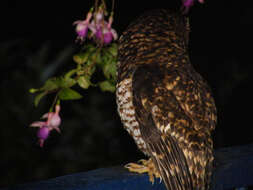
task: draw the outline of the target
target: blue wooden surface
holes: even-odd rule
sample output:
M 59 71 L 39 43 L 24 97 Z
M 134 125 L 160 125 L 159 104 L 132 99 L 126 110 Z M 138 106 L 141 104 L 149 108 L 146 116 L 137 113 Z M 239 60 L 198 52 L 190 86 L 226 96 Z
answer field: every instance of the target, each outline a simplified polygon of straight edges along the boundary
M 215 169 L 213 177 L 213 190 L 219 190 L 243 187 L 249 186 L 253 186 L 253 144 L 247 144 L 249 145 L 240 146 L 225 148 L 220 149 L 215 152 Z
M 86 172 L 73 174 L 59 177 L 52 179 L 26 184 L 17 185 L 12 187 L 5 188 L 0 190 L 138 190 L 142 189 L 149 190 L 165 190 L 163 183 L 160 183 L 158 178 L 153 186 L 150 182 L 147 175 L 142 174 L 142 175 L 129 172 L 121 166 L 118 167 L 106 168 L 98 169 Z M 243 187 L 253 185 L 253 144 L 248 144 L 250 145 L 243 146 L 224 148 L 215 151 L 215 169 L 213 177 L 213 183 L 212 190 L 221 190 Z

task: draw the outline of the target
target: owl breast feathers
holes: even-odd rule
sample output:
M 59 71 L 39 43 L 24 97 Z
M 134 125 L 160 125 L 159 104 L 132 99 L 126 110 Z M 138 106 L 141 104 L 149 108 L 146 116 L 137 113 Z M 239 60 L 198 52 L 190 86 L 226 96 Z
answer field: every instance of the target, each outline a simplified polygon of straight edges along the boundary
M 211 137 L 211 131 L 214 130 L 216 123 L 216 110 L 213 98 L 209 87 L 203 78 L 195 71 L 190 62 L 187 49 L 189 34 L 189 26 L 187 18 L 179 13 L 167 10 L 155 10 L 145 14 L 133 22 L 122 35 L 119 42 L 119 50 L 117 70 L 117 91 L 116 91 L 118 110 L 120 117 L 125 128 L 134 139 L 139 149 L 151 159 L 162 178 L 168 190 L 205 190 L 209 188 L 210 180 L 212 171 L 213 153 L 213 145 Z

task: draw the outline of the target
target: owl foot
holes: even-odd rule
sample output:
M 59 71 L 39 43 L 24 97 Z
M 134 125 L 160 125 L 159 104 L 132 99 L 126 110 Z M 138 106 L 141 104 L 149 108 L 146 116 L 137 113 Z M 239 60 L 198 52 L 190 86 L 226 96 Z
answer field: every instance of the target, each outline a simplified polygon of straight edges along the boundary
M 142 159 L 137 162 L 141 164 L 133 163 L 129 163 L 124 167 L 126 168 L 131 172 L 141 173 L 145 173 L 147 172 L 149 176 L 149 180 L 153 185 L 154 183 L 154 177 L 159 178 L 160 178 L 160 182 L 161 182 L 161 178 L 162 179 L 159 173 L 156 169 L 154 164 L 151 159 L 147 160 Z

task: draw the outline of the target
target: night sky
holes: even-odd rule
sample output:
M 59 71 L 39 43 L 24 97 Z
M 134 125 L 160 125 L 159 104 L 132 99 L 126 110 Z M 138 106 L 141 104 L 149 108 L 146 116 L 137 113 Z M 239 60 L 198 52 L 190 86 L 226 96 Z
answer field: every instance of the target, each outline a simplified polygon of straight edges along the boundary
M 107 93 L 102 93 L 98 90 L 91 90 L 91 92 L 84 92 L 87 98 L 81 102 L 65 103 L 66 109 L 61 113 L 65 120 L 63 127 L 63 135 L 52 135 L 45 149 L 40 149 L 36 144 L 35 131 L 26 127 L 33 121 L 39 119 L 40 115 L 47 111 L 47 103 L 36 110 L 32 105 L 32 96 L 27 93 L 29 88 L 39 86 L 44 82 L 38 77 L 40 72 L 44 72 L 43 68 L 54 62 L 55 58 L 65 47 L 70 47 L 74 52 L 78 52 L 79 45 L 74 43 L 76 37 L 72 23 L 76 20 L 83 19 L 94 1 L 76 1 L 49 1 L 0 1 L 0 45 L 1 77 L 0 81 L 2 106 L 0 110 L 1 118 L 0 146 L 2 151 L 0 161 L 0 187 L 40 180 L 101 167 L 109 167 L 115 165 L 125 164 L 130 161 L 135 161 L 143 157 L 137 150 L 131 139 L 122 128 L 116 112 L 114 95 Z M 203 5 L 196 3 L 189 13 L 191 28 L 189 53 L 192 63 L 196 69 L 209 83 L 213 91 L 218 109 L 219 121 L 214 137 L 215 148 L 249 143 L 253 142 L 252 117 L 252 70 L 252 32 L 253 6 L 239 1 L 223 1 L 207 0 Z M 145 11 L 151 9 L 176 7 L 180 6 L 180 0 L 132 1 L 116 1 L 115 8 L 115 19 L 113 26 L 120 34 L 132 20 Z M 42 47 L 49 51 L 46 61 L 35 61 Z M 71 56 L 68 55 L 59 71 L 71 67 Z M 90 114 L 94 113 L 100 115 L 99 119 L 93 118 Z M 73 126 L 77 131 L 71 130 L 66 126 Z M 83 122 L 87 125 L 86 129 L 82 129 Z M 99 143 L 94 141 L 100 137 Z M 56 70 L 53 74 L 60 74 Z M 107 131 L 112 131 L 110 135 Z M 87 147 L 92 147 L 92 151 Z

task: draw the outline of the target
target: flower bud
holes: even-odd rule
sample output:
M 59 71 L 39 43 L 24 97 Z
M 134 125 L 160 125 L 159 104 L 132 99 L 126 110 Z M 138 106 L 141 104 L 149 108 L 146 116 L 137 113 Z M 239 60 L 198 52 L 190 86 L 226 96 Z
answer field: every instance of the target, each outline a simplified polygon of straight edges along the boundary
M 37 133 L 37 137 L 40 139 L 46 140 L 48 138 L 50 131 L 48 127 L 44 126 L 41 128 L 40 127 Z

